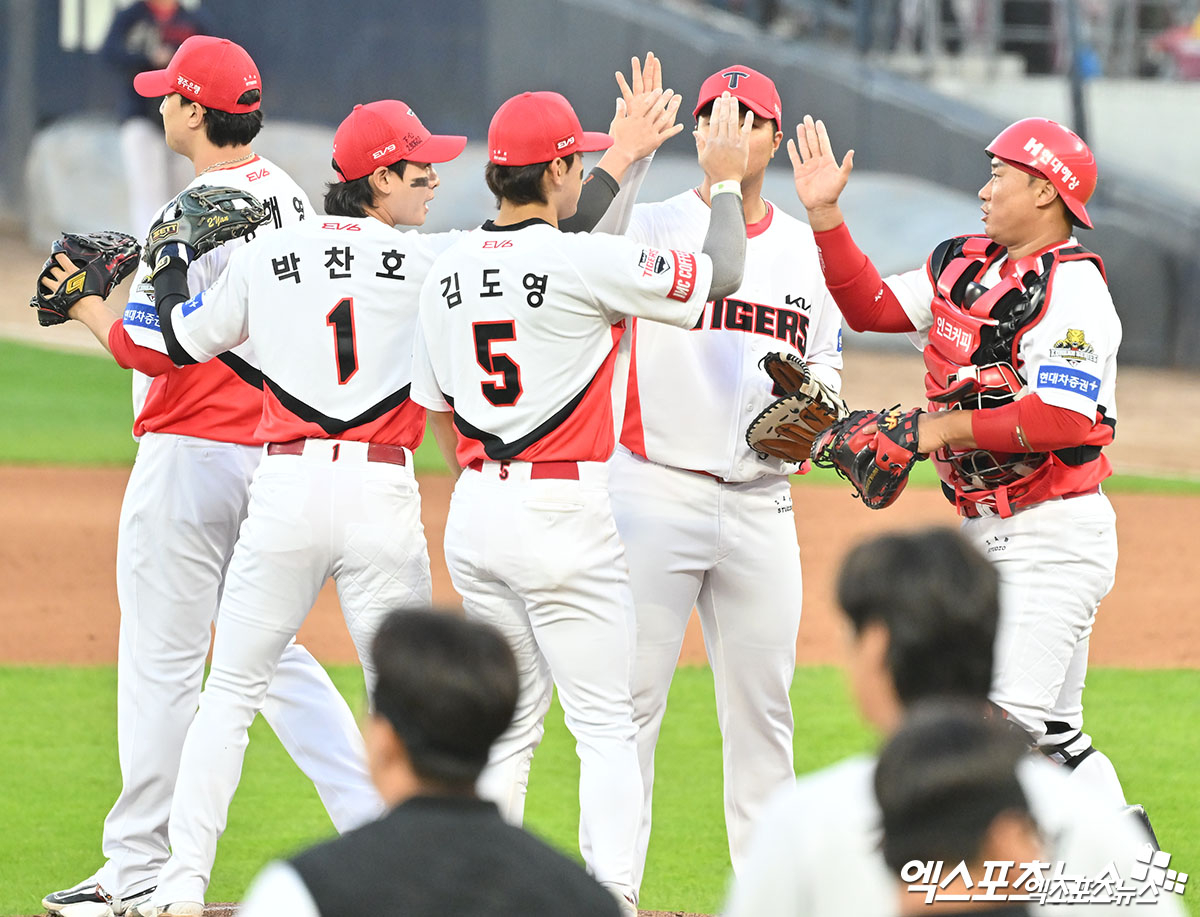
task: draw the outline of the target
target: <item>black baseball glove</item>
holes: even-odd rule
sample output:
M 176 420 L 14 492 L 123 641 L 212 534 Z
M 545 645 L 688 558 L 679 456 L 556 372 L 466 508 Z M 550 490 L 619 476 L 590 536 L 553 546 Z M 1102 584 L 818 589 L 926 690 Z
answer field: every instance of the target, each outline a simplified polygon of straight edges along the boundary
M 69 309 L 83 297 L 91 295 L 107 297 L 114 287 L 135 269 L 141 248 L 133 237 L 119 232 L 102 231 L 90 233 L 65 233 L 53 243 L 51 253 L 38 276 L 35 293 L 28 304 L 37 310 L 39 323 L 43 326 L 57 325 L 69 321 Z M 77 269 L 52 291 L 42 281 L 54 282 L 49 275 L 58 265 L 56 254 L 65 254 Z
M 833 469 L 852 484 L 858 497 L 871 509 L 882 509 L 893 504 L 906 485 L 912 466 L 928 456 L 918 452 L 917 421 L 923 412 L 920 408 L 901 413 L 898 405 L 886 411 L 856 411 L 818 436 L 812 447 L 811 460 L 817 467 Z M 879 429 L 868 433 L 863 429 L 874 424 Z
M 835 391 L 814 376 L 803 361 L 795 355 L 771 352 L 759 364 L 784 394 L 761 412 L 749 425 L 746 432 L 746 443 L 762 458 L 770 457 L 798 463 L 808 460 L 814 439 L 836 422 L 846 417 L 849 412 L 844 402 Z
M 180 243 L 188 248 L 191 257 L 198 257 L 225 242 L 251 233 L 270 218 L 268 212 L 259 200 L 246 192 L 232 187 L 211 186 L 186 189 L 177 196 L 151 228 L 145 247 L 146 261 L 152 265 L 156 262 L 159 250 L 168 243 Z

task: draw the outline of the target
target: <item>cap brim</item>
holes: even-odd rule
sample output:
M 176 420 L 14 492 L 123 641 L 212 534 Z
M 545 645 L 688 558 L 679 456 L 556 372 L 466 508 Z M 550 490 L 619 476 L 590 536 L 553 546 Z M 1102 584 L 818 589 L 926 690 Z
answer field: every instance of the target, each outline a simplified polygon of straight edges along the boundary
M 466 136 L 440 135 L 431 135 L 429 139 L 408 154 L 406 160 L 416 162 L 441 163 L 453 160 L 463 152 L 467 141 Z
M 153 98 L 165 96 L 174 91 L 168 75 L 168 71 L 164 69 L 144 72 L 135 75 L 133 82 L 134 89 L 140 95 L 147 98 Z
M 609 134 L 601 132 L 594 132 L 584 131 L 581 138 L 576 147 L 577 152 L 594 152 L 606 150 L 612 146 L 614 142 L 614 138 Z

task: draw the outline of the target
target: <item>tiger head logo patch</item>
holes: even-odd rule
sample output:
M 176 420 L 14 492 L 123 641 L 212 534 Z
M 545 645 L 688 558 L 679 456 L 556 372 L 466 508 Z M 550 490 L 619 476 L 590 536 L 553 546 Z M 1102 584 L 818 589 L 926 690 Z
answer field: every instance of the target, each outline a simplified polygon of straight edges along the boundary
M 1050 350 L 1051 357 L 1058 357 L 1072 363 L 1091 362 L 1097 362 L 1097 356 L 1092 345 L 1087 342 L 1084 331 L 1080 329 L 1068 329 L 1064 337 L 1056 342 Z

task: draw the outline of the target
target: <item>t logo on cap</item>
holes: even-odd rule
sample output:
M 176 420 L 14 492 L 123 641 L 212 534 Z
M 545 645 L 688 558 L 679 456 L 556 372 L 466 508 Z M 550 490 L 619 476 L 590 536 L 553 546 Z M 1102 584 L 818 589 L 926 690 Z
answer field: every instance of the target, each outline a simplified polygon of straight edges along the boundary
M 698 116 L 702 109 L 727 90 L 744 106 L 763 118 L 776 120 L 777 130 L 782 129 L 782 113 L 780 96 L 774 83 L 769 77 L 750 67 L 736 65 L 718 71 L 706 79 L 700 89 L 698 102 L 692 114 Z

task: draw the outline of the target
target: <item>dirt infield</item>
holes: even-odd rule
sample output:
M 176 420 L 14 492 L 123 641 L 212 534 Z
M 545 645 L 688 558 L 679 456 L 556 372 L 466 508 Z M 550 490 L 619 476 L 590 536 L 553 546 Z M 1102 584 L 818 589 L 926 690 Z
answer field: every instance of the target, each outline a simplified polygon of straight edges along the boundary
M 116 525 L 127 469 L 0 468 L 0 579 L 5 585 L 6 600 L 0 608 L 0 663 L 102 664 L 115 661 L 119 617 L 114 584 Z M 1093 664 L 1144 667 L 1200 667 L 1200 621 L 1193 613 L 1194 560 L 1190 538 L 1200 498 L 1118 494 L 1111 497 L 1117 511 L 1121 552 L 1116 586 L 1102 606 L 1091 646 Z M 842 633 L 832 597 L 833 579 L 839 559 L 854 541 L 884 530 L 955 522 L 949 506 L 935 490 L 910 490 L 889 511 L 871 512 L 852 499 L 845 487 L 806 487 L 802 481 L 792 487 L 805 574 L 804 610 L 798 645 L 800 663 L 835 663 L 841 660 Z M 301 633 L 301 640 L 325 663 L 350 662 L 356 660 L 332 588 L 325 588 Z M 421 482 L 424 521 L 430 545 L 436 601 L 457 604 L 442 557 L 443 528 L 451 484 L 448 477 L 425 477 Z M 684 661 L 702 661 L 704 652 L 694 625 L 684 650 Z

